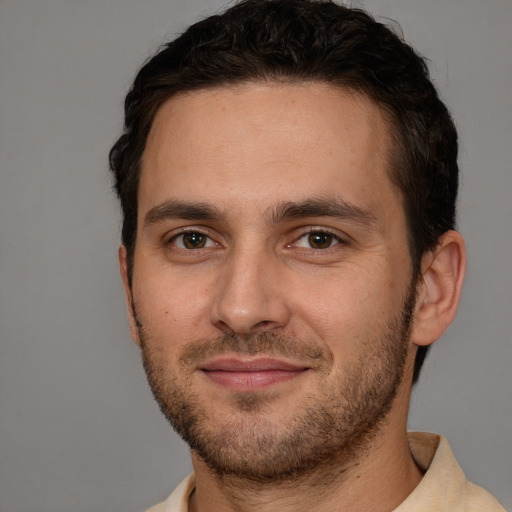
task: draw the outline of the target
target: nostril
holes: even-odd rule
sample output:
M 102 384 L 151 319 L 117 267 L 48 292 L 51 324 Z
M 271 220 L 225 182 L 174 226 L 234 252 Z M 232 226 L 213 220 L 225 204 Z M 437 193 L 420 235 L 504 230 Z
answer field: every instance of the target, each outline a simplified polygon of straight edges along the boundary
M 224 333 L 229 334 L 235 334 L 235 332 L 227 323 L 222 320 L 219 320 L 219 321 L 215 323 L 216 327 Z
M 256 329 L 259 328 L 263 328 L 268 326 L 271 322 L 267 320 L 263 320 L 265 321 L 261 321 L 254 325 L 255 330 Z
M 240 326 L 232 326 L 228 323 L 222 320 L 217 321 L 214 325 L 224 333 L 229 334 L 235 334 L 241 336 L 251 335 L 263 332 L 264 331 L 271 330 L 276 327 L 277 323 L 270 320 L 266 320 L 260 321 L 251 326 L 246 326 L 243 328 Z
M 288 322 L 289 314 L 288 307 L 281 290 L 277 290 L 275 286 L 269 283 L 269 279 L 261 279 L 260 271 L 247 272 L 246 263 L 243 261 L 243 268 L 239 269 L 229 265 L 221 285 L 211 300 L 210 321 L 213 326 L 223 332 L 235 333 L 239 335 L 249 335 L 275 329 L 283 326 Z
M 251 329 L 250 330 L 249 334 L 256 334 L 264 332 L 268 332 L 273 330 L 277 328 L 280 324 L 271 320 L 263 320 L 253 325 Z

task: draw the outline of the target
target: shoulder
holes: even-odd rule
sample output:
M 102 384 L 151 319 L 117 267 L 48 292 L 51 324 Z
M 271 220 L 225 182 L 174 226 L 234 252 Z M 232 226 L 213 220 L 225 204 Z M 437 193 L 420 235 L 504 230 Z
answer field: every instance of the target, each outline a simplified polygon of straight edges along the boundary
M 470 482 L 466 482 L 464 491 L 462 495 L 463 506 L 462 510 L 465 512 L 506 512 L 505 508 L 487 491 L 479 486 Z
M 187 512 L 189 498 L 195 487 L 195 480 L 194 475 L 190 475 L 178 485 L 165 501 L 155 505 L 145 512 Z
M 446 439 L 441 436 L 434 434 L 415 432 L 408 433 L 408 439 L 411 452 L 417 464 L 424 472 L 423 479 L 407 499 L 394 512 L 428 511 L 445 512 L 506 512 L 496 499 L 484 489 L 468 481 L 456 460 Z

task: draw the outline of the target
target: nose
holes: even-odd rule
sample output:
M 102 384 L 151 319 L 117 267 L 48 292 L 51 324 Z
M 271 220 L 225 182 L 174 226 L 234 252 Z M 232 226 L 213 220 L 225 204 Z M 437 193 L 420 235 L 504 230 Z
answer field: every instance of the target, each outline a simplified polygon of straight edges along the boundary
M 248 335 L 277 330 L 284 327 L 289 321 L 290 313 L 282 278 L 282 270 L 277 259 L 263 250 L 258 252 L 246 250 L 234 252 L 224 263 L 211 309 L 211 321 L 214 326 L 225 333 L 243 335 Z

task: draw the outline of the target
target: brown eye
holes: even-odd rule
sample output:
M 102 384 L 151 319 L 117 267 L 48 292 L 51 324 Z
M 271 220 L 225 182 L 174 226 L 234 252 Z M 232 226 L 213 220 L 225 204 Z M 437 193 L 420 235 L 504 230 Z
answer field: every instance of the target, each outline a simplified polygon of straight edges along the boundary
M 216 245 L 208 236 L 200 232 L 193 232 L 191 231 L 178 235 L 172 239 L 172 244 L 181 249 L 187 249 L 189 250 L 200 249 L 208 247 L 212 247 Z
M 342 242 L 342 240 L 337 236 L 327 231 L 311 231 L 301 236 L 293 245 L 300 248 L 318 250 L 323 250 L 328 249 Z
M 324 232 L 313 232 L 308 235 L 308 242 L 311 248 L 316 249 L 327 249 L 332 245 L 335 238 L 332 234 Z
M 199 233 L 188 233 L 183 236 L 183 240 L 184 246 L 190 249 L 201 248 L 205 246 L 206 241 L 206 237 Z

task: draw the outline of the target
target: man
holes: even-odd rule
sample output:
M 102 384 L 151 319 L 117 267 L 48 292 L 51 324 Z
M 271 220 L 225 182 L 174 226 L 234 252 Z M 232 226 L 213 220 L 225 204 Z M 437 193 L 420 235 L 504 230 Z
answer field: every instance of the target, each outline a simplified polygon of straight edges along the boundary
M 110 161 L 124 213 L 120 266 L 125 287 L 132 337 L 139 344 L 149 383 L 164 415 L 190 446 L 195 473 L 151 511 L 342 511 L 497 511 L 504 510 L 486 491 L 466 481 L 443 437 L 405 432 L 410 395 L 429 346 L 439 338 L 456 314 L 466 263 L 463 238 L 454 229 L 458 175 L 456 132 L 449 114 L 430 82 L 424 61 L 392 32 L 365 13 L 328 2 L 304 0 L 248 0 L 192 26 L 142 67 L 127 98 L 125 132 L 112 149 Z

